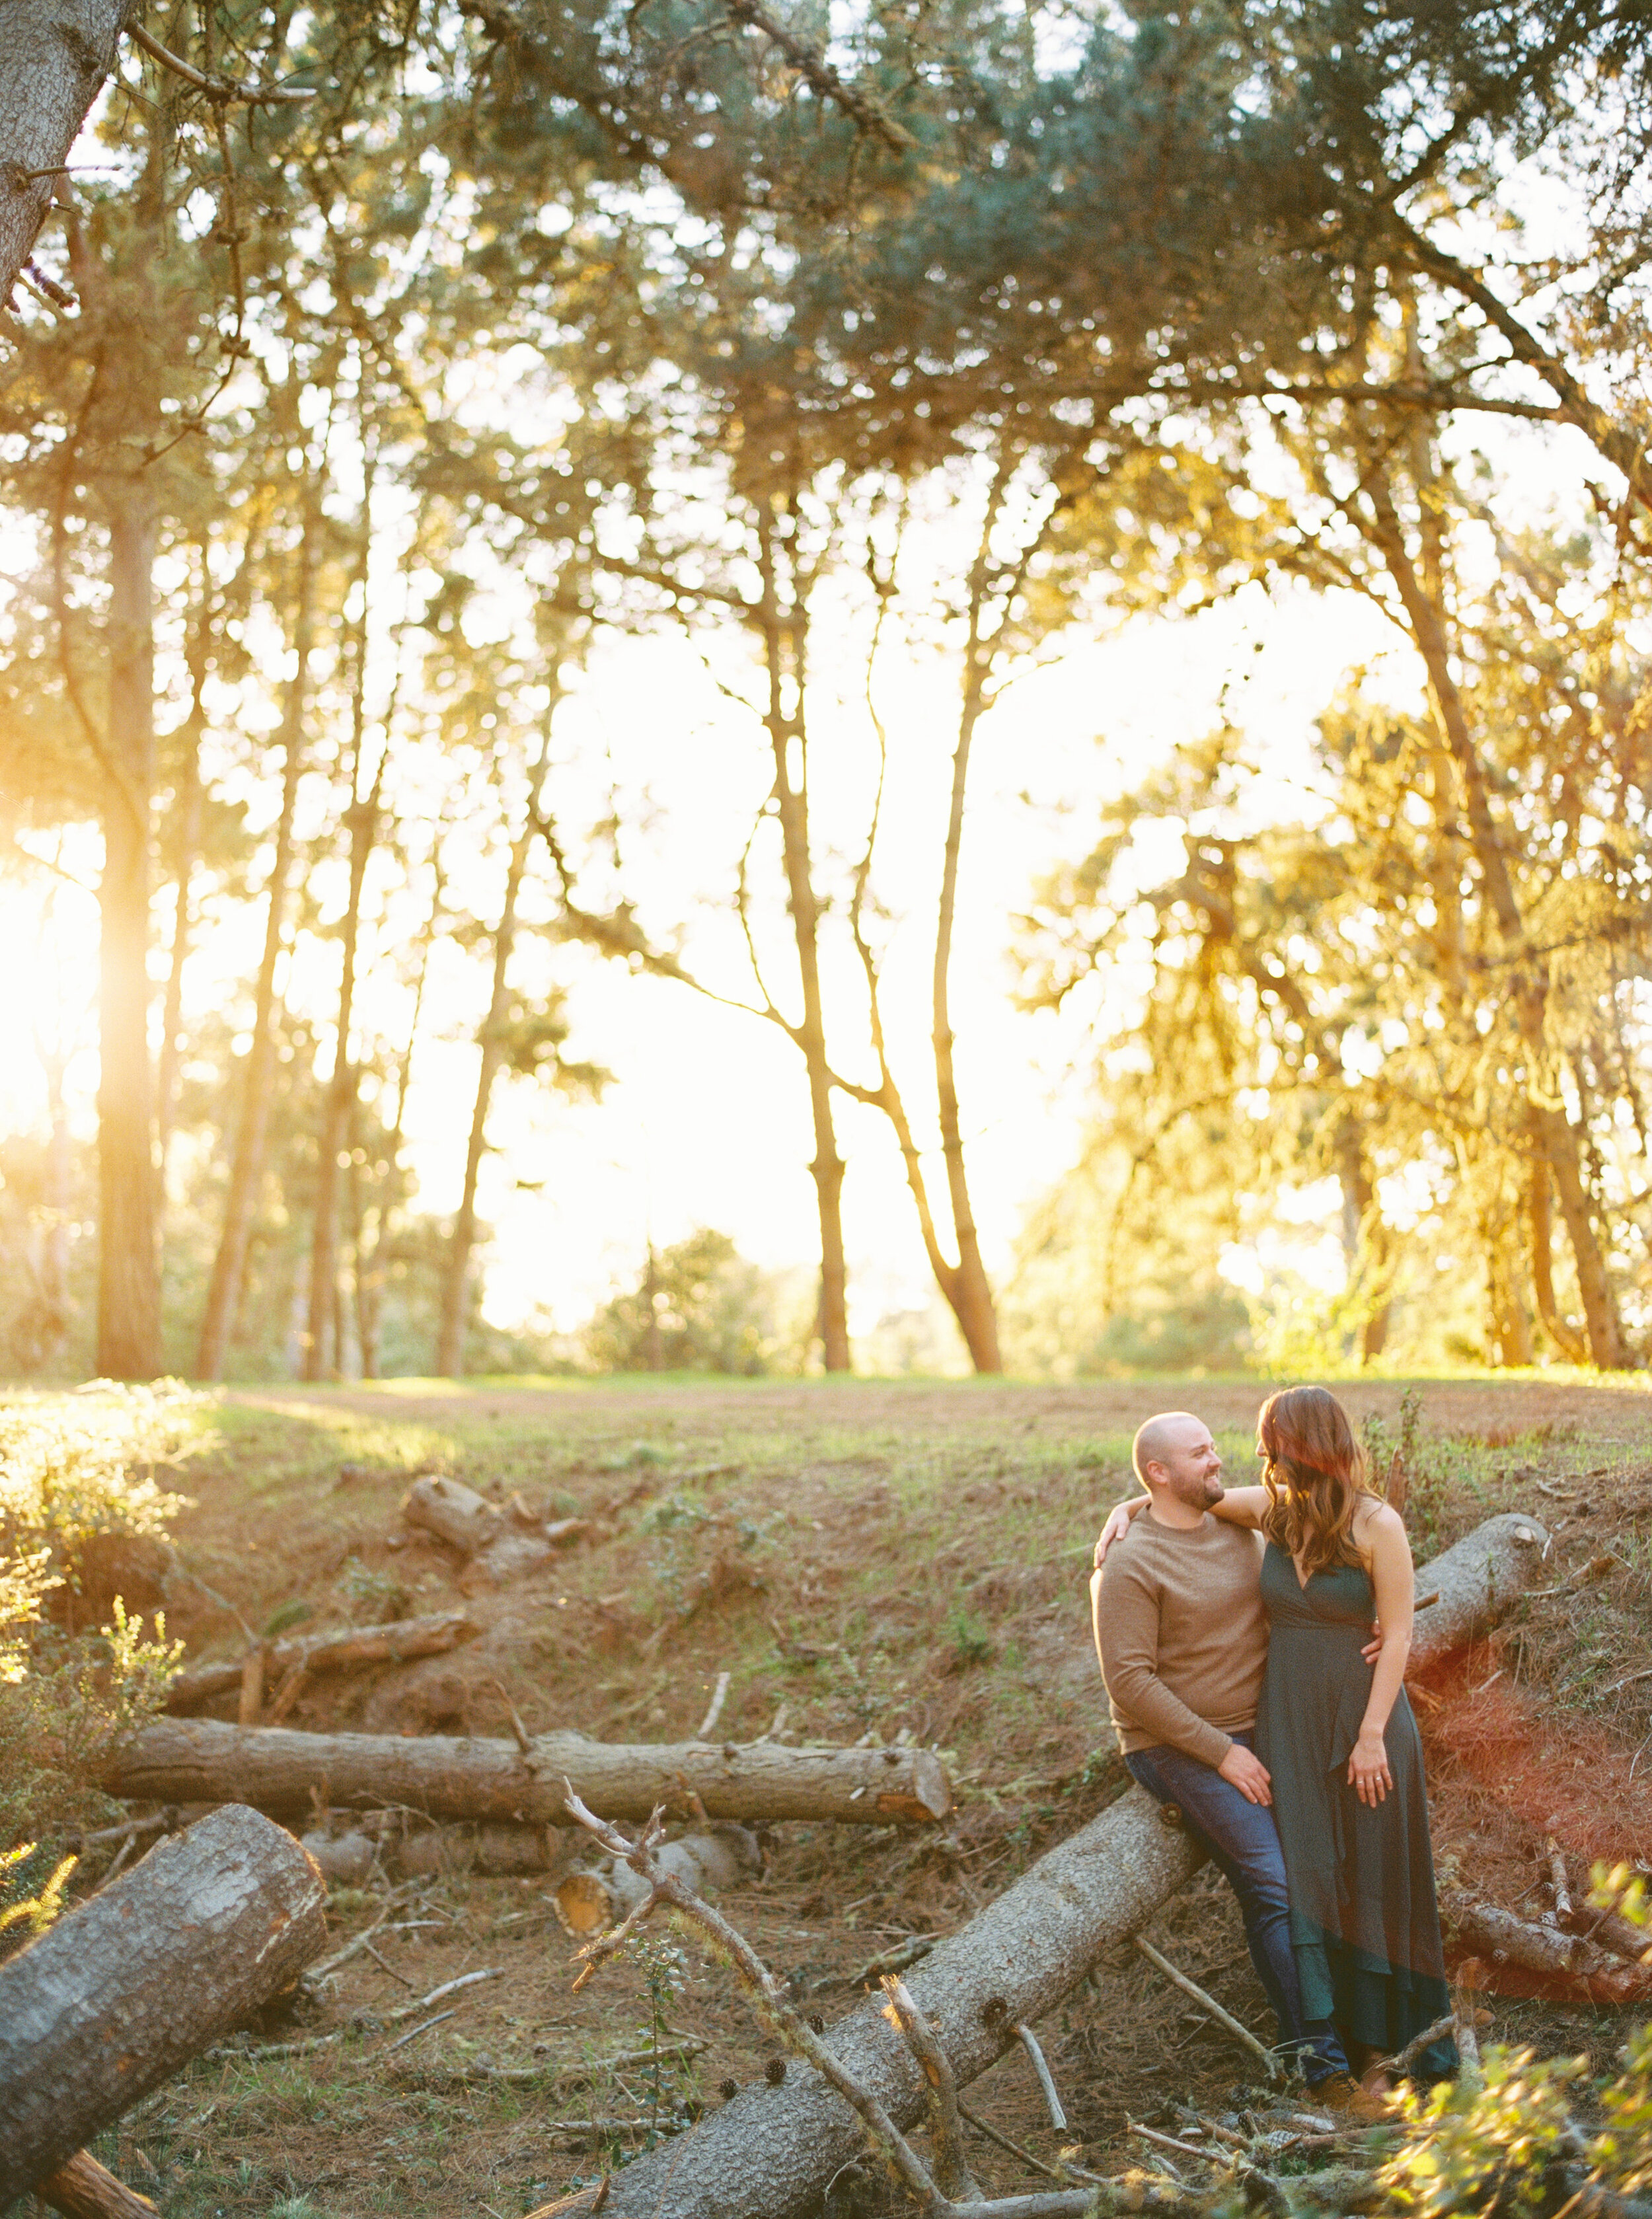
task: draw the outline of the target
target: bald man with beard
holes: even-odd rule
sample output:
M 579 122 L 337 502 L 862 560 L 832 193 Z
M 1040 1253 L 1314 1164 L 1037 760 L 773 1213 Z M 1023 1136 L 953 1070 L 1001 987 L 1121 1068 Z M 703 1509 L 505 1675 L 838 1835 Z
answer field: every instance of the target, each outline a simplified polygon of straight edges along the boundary
M 1272 1812 L 1270 1775 L 1252 1750 L 1252 1731 L 1267 1654 L 1268 1623 L 1259 1589 L 1262 1536 L 1208 1515 L 1223 1495 L 1220 1457 L 1208 1427 L 1193 1414 L 1172 1411 L 1151 1417 L 1135 1436 L 1132 1461 L 1150 1504 L 1103 1554 L 1099 1545 L 1091 1588 L 1094 1633 L 1114 1726 L 1129 1771 L 1164 1806 L 1172 1806 L 1225 1874 L 1239 1905 L 1251 1957 L 1278 2021 L 1281 2049 L 1299 2060 L 1315 2101 L 1357 2110 L 1363 2098 L 1330 2022 L 1304 2021 L 1291 1936 L 1284 1860 Z

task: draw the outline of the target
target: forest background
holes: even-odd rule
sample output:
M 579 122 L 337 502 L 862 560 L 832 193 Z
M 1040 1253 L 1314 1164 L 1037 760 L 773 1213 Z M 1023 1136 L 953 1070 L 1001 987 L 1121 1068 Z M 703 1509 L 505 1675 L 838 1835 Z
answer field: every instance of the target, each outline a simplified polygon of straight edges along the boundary
M 1645 973 L 1649 876 L 1646 67 L 1652 22 L 1606 7 L 1075 7 L 897 0 L 834 9 L 746 0 L 150 8 L 89 0 L 69 62 L 58 9 L 12 0 L 19 35 L 0 65 L 9 301 L 0 408 L 5 645 L 0 881 L 5 932 L 1 1368 L 14 1376 L 336 1376 L 581 1368 L 1109 1370 L 1642 1364 L 1649 1340 Z

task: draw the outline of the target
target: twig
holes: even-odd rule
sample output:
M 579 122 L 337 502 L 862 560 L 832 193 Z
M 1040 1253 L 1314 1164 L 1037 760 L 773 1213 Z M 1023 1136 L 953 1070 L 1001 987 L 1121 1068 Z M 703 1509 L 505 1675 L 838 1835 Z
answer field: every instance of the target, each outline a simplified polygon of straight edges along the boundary
M 958 2106 L 960 2115 L 971 2127 L 1033 2170 L 1053 2180 L 1063 2181 L 1066 2177 L 1065 2172 L 1038 2157 L 972 2110 L 960 2099 Z
M 1013 2031 L 1031 2060 L 1044 2096 L 1053 2129 L 1058 2133 L 1066 2132 L 1068 2121 L 1043 2052 L 1030 2028 L 1020 2023 L 1014 2024 Z
M 709 2044 L 699 2037 L 685 2037 L 676 2042 L 643 2050 L 623 2051 L 585 2062 L 558 2066 L 549 2062 L 538 2066 L 505 2067 L 481 2060 L 438 2069 L 421 2068 L 421 2078 L 457 2082 L 477 2080 L 494 2083 L 571 2085 L 596 2079 L 610 2070 L 652 2063 L 656 2059 L 688 2058 L 704 2052 Z
M 813 44 L 780 23 L 755 0 L 727 0 L 728 16 L 760 31 L 783 52 L 818 96 L 836 104 L 866 132 L 880 140 L 889 151 L 902 155 L 913 145 L 910 134 L 883 114 L 878 105 L 846 84 Z
M 724 1670 L 718 1674 L 709 1706 L 693 1737 L 697 1741 L 704 1741 L 709 1738 L 722 1713 L 730 1682 L 730 1672 Z
M 1407 2075 L 1425 2050 L 1448 2036 L 1455 2036 L 1458 2023 L 1457 2014 L 1453 2012 L 1436 2020 L 1417 2035 L 1395 2055 L 1387 2062 L 1386 2069 L 1399 2079 Z
M 231 101 L 255 105 L 286 102 L 307 102 L 319 96 L 314 89 L 275 86 L 258 87 L 236 79 L 210 79 L 158 41 L 139 23 L 127 22 L 128 35 L 153 60 L 196 89 L 218 102 Z
M 425 1995 L 387 2015 L 386 2024 L 395 2024 L 432 2005 L 471 1986 L 500 1976 L 499 1968 L 482 1968 L 443 1983 Z
M 425 2032 L 456 2015 L 456 2011 L 449 2011 L 436 2015 L 399 2037 L 380 2054 L 381 2058 L 386 2058 L 419 2038 Z
M 1261 2061 L 1271 2082 L 1282 2077 L 1279 2060 L 1255 2036 L 1201 1987 L 1171 1964 L 1146 1937 L 1139 1934 L 1133 1937 L 1136 1949 L 1214 2021 L 1238 2040 Z
M 877 1955 L 852 1974 L 834 1977 L 817 1984 L 822 1988 L 863 1986 L 887 1973 L 904 1971 L 932 1952 L 936 1942 L 934 1936 L 916 1936 Z
M 1601 1692 L 1605 1694 L 1612 1694 L 1626 1687 L 1652 1677 L 1652 1666 L 1632 1672 L 1616 1681 Z
M 1220 2162 L 1210 2152 L 1168 2136 L 1133 2122 L 1127 2122 L 1127 2129 L 1129 2134 L 1158 2148 L 1212 2164 Z
M 897 1974 L 885 1974 L 880 1982 L 887 1999 L 884 2016 L 899 2029 L 920 2065 L 928 2092 L 928 2103 L 933 2152 L 933 2170 L 937 2186 L 947 2197 L 978 2197 L 981 2191 L 971 2175 L 964 2150 L 955 2079 L 950 2062 L 928 2021 Z
M 382 1971 L 400 1984 L 412 1990 L 416 1985 L 390 1966 L 370 1941 L 366 1941 L 363 1945 L 366 1954 L 372 1957 Z
M 504 1704 L 519 1752 L 525 1756 L 531 1754 L 533 1748 L 532 1738 L 527 1731 L 508 1692 L 500 1680 L 495 1677 L 490 1681 Z

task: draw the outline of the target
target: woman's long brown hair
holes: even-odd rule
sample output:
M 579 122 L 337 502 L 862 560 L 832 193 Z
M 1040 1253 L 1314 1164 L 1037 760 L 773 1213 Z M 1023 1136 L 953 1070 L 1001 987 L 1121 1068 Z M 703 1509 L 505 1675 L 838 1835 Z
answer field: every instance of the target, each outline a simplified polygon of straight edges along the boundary
M 1270 1500 L 1261 1526 L 1267 1537 L 1297 1562 L 1305 1576 L 1337 1565 L 1363 1563 L 1351 1532 L 1356 1509 L 1361 1497 L 1371 1497 L 1366 1457 L 1339 1402 L 1324 1388 L 1308 1386 L 1283 1389 L 1267 1399 L 1258 1417 L 1258 1446 L 1266 1459 L 1263 1478 Z

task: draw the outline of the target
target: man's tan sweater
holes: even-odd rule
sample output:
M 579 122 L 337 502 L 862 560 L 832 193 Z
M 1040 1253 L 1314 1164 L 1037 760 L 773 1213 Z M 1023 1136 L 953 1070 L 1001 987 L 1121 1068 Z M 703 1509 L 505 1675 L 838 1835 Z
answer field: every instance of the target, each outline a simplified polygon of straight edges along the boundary
M 1252 1727 L 1266 1659 L 1269 1626 L 1259 1587 L 1262 1536 L 1205 1514 L 1199 1527 L 1185 1531 L 1166 1526 L 1147 1512 L 1134 1517 L 1127 1532 L 1112 1545 L 1094 1588 L 1095 1634 L 1113 1723 L 1126 1753 L 1167 1744 L 1214 1768 L 1226 1757 L 1234 1733 Z

